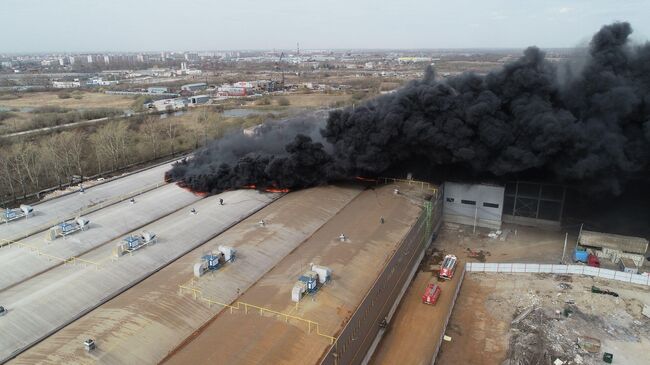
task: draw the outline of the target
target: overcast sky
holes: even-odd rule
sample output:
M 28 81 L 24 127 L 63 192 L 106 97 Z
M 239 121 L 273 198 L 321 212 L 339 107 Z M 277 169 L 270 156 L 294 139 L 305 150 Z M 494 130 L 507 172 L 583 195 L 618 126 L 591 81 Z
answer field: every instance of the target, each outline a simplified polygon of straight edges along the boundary
M 646 41 L 650 32 L 650 1 L 644 0 L 425 0 L 198 0 L 0 0 L 0 52 L 43 52 L 54 51 L 77 52 L 122 51 L 262 49 L 294 49 L 298 41 L 302 49 L 343 48 L 518 48 L 534 45 L 542 47 L 570 47 L 583 44 L 604 24 L 614 21 L 629 21 L 635 31 L 633 37 L 640 41 Z

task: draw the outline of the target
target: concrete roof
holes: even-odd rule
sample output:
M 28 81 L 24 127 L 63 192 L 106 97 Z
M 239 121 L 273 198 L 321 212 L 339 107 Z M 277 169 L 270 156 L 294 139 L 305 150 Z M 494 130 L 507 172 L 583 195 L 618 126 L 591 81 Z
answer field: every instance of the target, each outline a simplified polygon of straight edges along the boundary
M 13 240 L 34 233 L 34 231 L 47 229 L 63 219 L 69 218 L 83 209 L 98 205 L 120 196 L 163 182 L 164 173 L 171 168 L 171 162 L 106 182 L 86 189 L 84 193 L 73 193 L 42 202 L 34 205 L 34 212 L 33 216 L 0 225 L 0 239 Z
M 585 246 L 614 249 L 630 253 L 641 254 L 641 255 L 645 254 L 648 248 L 649 241 L 645 238 L 619 235 L 615 234 L 595 232 L 594 231 L 582 230 L 579 237 L 579 244 Z
M 238 287 L 242 293 L 350 202 L 361 190 L 356 187 L 318 187 L 288 194 L 217 237 L 202 245 L 112 300 L 104 304 L 19 356 L 14 362 L 23 364 L 42 363 L 58 364 L 73 359 L 78 363 L 90 363 L 97 362 L 107 364 L 142 363 L 156 363 L 223 308 L 218 306 L 209 307 L 205 302 L 195 300 L 191 295 L 179 294 L 179 284 L 190 285 L 193 264 L 198 261 L 203 252 L 216 249 L 220 244 L 236 247 L 238 256 L 236 260 L 215 272 L 207 274 L 194 282 L 213 297 L 228 303 L 236 299 Z M 97 340 L 98 348 L 88 355 L 80 344 L 87 336 Z M 257 224 L 262 218 L 266 221 L 264 228 Z
M 336 336 L 372 286 L 383 268 L 402 239 L 420 215 L 422 209 L 403 194 L 393 195 L 393 186 L 382 186 L 362 193 L 295 250 L 288 255 L 260 280 L 242 295 L 240 301 L 311 320 L 319 323 L 320 331 L 327 335 Z M 311 326 L 311 334 L 306 323 L 269 314 L 263 315 L 251 308 L 247 315 L 243 309 L 232 312 L 225 310 L 206 326 L 189 338 L 165 363 L 174 364 L 205 364 L 212 363 L 235 364 L 316 364 L 330 346 L 330 339 L 315 334 L 315 329 Z M 332 268 L 332 281 L 324 286 L 315 296 L 305 296 L 297 306 L 291 300 L 291 290 L 299 275 L 305 271 L 311 262 Z M 349 238 L 344 242 L 339 241 L 338 236 L 342 232 Z M 379 223 L 382 215 L 385 219 L 385 224 Z
M 99 269 L 93 265 L 69 265 L 56 267 L 2 292 L 2 302 L 8 312 L 0 322 L 0 362 L 29 347 L 75 319 L 143 279 L 175 259 L 210 239 L 275 199 L 278 194 L 264 194 L 251 190 L 238 190 L 204 199 L 193 205 L 199 214 L 190 214 L 189 209 L 182 209 L 143 227 L 143 229 L 157 233 L 158 243 L 112 261 L 111 252 L 119 240 L 109 242 L 81 256 L 86 261 L 101 263 Z M 221 196 L 227 204 L 221 207 L 217 202 Z
M 0 248 L 0 293 L 7 288 L 46 270 L 59 265 L 69 258 L 83 254 L 109 241 L 120 238 L 128 233 L 165 216 L 200 199 L 199 197 L 173 184 L 167 184 L 146 193 L 135 197 L 136 203 L 132 204 L 127 200 L 100 210 L 85 216 L 91 222 L 87 230 L 74 233 L 64 238 L 59 238 L 51 242 L 45 240 L 45 233 L 39 233 L 26 238 L 18 242 L 28 246 L 13 245 L 9 247 Z

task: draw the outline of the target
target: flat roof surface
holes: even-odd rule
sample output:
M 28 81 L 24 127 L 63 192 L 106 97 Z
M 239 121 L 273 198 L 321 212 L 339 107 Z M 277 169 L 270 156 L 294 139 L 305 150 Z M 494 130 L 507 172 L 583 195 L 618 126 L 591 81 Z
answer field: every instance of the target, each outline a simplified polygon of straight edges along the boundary
M 259 281 L 243 294 L 239 301 L 318 322 L 321 333 L 331 336 L 337 336 L 371 287 L 401 241 L 421 213 L 421 208 L 403 195 L 393 195 L 394 185 L 364 191 L 306 241 L 279 263 Z M 166 360 L 168 364 L 316 364 L 330 347 L 330 339 L 317 334 L 312 324 L 310 333 L 307 323 L 270 314 L 263 315 L 253 308 L 246 314 L 245 310 L 223 311 L 208 325 L 193 335 Z M 296 280 L 308 267 L 309 262 L 332 268 L 332 280 L 313 296 L 304 296 L 297 307 L 291 300 L 291 290 Z M 339 241 L 338 237 L 342 232 L 349 238 L 344 242 Z M 379 223 L 382 216 L 386 219 L 384 224 Z
M 171 168 L 171 163 L 167 163 L 158 166 L 121 177 L 87 188 L 84 193 L 74 193 L 61 196 L 33 205 L 34 211 L 31 217 L 23 218 L 0 225 L 0 239 L 13 240 L 32 233 L 36 229 L 47 229 L 62 219 L 71 217 L 83 209 L 100 204 L 115 198 L 159 183 L 163 183 L 164 173 Z
M 243 292 L 341 210 L 362 190 L 358 187 L 342 187 L 326 186 L 290 193 L 234 226 L 222 234 L 197 248 L 143 281 L 69 325 L 19 356 L 12 362 L 21 364 L 98 363 L 108 364 L 143 363 L 156 363 L 221 310 L 221 306 L 211 306 L 187 294 L 179 294 L 179 285 L 193 285 L 202 289 L 211 297 L 229 303 L 237 298 L 237 289 Z M 237 248 L 237 259 L 215 272 L 206 274 L 192 283 L 192 268 L 204 252 L 216 249 L 220 245 L 228 245 Z M 95 339 L 98 347 L 91 353 L 87 353 L 81 344 L 88 337 Z M 263 218 L 265 222 L 264 228 L 257 223 Z
M 581 230 L 579 238 L 581 246 L 582 245 L 594 247 L 608 248 L 621 251 L 639 254 L 645 254 L 648 248 L 648 240 L 640 237 L 626 236 L 608 233 L 594 232 L 596 231 Z
M 26 246 L 18 245 L 6 246 L 0 249 L 0 294 L 8 288 L 50 268 L 60 265 L 67 259 L 84 253 L 102 244 L 126 234 L 192 203 L 198 201 L 199 197 L 173 184 L 167 184 L 143 194 L 135 197 L 137 203 L 131 204 L 128 200 L 104 208 L 85 216 L 90 222 L 87 230 L 76 232 L 64 238 L 60 237 L 53 241 L 47 241 L 45 237 L 47 232 L 41 232 L 18 241 Z
M 191 214 L 188 209 L 183 209 L 147 225 L 141 229 L 157 233 L 158 244 L 147 246 L 131 255 L 125 255 L 115 261 L 111 260 L 113 249 L 121 240 L 112 241 L 85 254 L 80 258 L 100 265 L 71 265 L 59 266 L 2 292 L 2 302 L 8 312 L 0 322 L 0 361 L 2 361 L 74 320 L 87 311 L 141 280 L 168 263 L 215 236 L 242 219 L 273 201 L 279 194 L 262 194 L 253 190 L 237 190 L 210 197 L 197 202 L 194 206 L 199 214 Z M 226 202 L 226 206 L 220 206 L 217 201 L 221 196 Z

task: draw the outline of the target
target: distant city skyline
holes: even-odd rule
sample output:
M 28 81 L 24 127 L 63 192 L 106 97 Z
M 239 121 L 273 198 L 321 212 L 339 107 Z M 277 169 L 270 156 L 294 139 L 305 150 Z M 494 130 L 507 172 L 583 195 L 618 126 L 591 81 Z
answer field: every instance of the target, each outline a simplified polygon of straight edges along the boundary
M 407 49 L 522 48 L 534 45 L 544 48 L 564 48 L 584 45 L 601 26 L 616 21 L 629 21 L 635 31 L 632 38 L 639 42 L 647 41 L 650 28 L 646 18 L 650 11 L 650 1 L 579 0 L 565 1 L 490 0 L 481 2 L 465 0 L 450 2 L 423 0 L 388 1 L 382 0 L 331 1 L 280 0 L 261 2 L 249 0 L 222 2 L 195 0 L 189 3 L 166 0 L 115 0 L 109 1 L 85 0 L 4 0 L 2 6 L 5 16 L 0 24 L 0 53 L 92 53 L 295 49 L 297 41 L 305 49 Z

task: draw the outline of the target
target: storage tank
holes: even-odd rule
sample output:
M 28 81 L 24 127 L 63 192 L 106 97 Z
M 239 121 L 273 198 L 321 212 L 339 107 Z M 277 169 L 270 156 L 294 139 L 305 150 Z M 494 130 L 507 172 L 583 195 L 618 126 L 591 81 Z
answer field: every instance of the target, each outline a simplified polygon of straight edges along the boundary
M 318 278 L 320 283 L 323 284 L 330 280 L 331 276 L 331 269 L 327 267 L 318 265 L 312 265 L 310 269 L 318 274 Z

